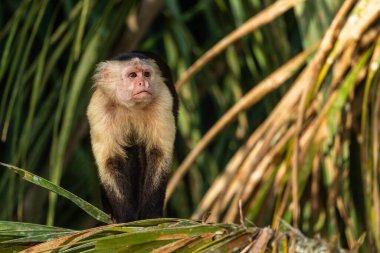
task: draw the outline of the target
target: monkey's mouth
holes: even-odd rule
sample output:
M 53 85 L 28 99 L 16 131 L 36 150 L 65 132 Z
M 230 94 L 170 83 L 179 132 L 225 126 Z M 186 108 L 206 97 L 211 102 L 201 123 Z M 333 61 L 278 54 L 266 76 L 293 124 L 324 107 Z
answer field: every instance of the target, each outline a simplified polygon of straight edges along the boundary
M 136 92 L 133 96 L 134 98 L 141 99 L 148 98 L 152 96 L 152 94 L 147 90 L 142 90 L 138 92 Z

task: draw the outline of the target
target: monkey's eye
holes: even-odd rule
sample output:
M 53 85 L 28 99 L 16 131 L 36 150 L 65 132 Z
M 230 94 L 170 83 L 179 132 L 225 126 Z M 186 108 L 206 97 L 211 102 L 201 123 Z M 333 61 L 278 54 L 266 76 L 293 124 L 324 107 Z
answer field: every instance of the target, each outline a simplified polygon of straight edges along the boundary
M 149 72 L 144 72 L 144 76 L 146 77 L 150 77 L 151 75 L 151 73 Z
M 135 72 L 131 72 L 131 74 L 130 72 L 128 76 L 131 78 L 133 78 L 137 77 L 137 74 Z

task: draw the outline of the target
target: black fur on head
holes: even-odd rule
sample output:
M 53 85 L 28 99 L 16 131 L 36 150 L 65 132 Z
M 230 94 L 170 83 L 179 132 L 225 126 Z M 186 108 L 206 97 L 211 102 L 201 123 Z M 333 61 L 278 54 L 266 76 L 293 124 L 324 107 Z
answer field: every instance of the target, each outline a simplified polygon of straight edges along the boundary
M 126 61 L 127 61 L 134 58 L 145 59 L 153 59 L 156 63 L 159 68 L 166 84 L 173 98 L 173 113 L 176 120 L 177 122 L 178 108 L 178 98 L 174 84 L 172 78 L 171 71 L 169 67 L 164 60 L 156 54 L 151 52 L 139 51 L 131 51 L 133 52 L 128 52 L 120 54 L 112 58 L 111 60 Z

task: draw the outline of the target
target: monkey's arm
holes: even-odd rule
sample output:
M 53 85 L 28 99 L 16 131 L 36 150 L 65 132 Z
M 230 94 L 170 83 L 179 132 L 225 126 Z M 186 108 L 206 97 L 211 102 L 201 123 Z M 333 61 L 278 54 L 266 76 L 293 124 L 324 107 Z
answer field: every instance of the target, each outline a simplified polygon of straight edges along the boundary
M 141 196 L 140 212 L 139 219 L 158 218 L 163 217 L 163 205 L 165 197 L 166 188 L 170 173 L 171 155 L 165 155 L 159 148 L 154 148 L 147 152 L 147 164 L 142 188 L 144 192 Z
M 137 162 L 135 158 L 128 159 L 128 160 L 122 157 L 115 157 L 109 159 L 107 165 L 107 169 L 110 174 L 110 180 L 112 180 L 112 183 L 108 182 L 102 182 L 106 195 L 106 205 L 108 201 L 108 203 L 110 208 L 111 214 L 113 220 L 118 223 L 123 222 L 133 221 L 138 219 L 138 212 L 137 208 L 138 204 L 138 183 L 136 179 L 137 175 L 135 174 L 139 171 L 134 170 L 135 166 Z

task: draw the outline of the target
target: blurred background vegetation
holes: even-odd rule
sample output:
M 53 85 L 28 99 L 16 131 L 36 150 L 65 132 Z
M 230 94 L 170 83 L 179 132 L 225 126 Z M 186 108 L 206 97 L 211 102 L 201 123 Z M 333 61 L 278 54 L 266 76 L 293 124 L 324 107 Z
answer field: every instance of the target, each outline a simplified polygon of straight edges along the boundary
M 380 250 L 379 136 L 380 100 L 379 70 L 380 54 L 379 26 L 380 8 L 377 0 L 278 0 L 215 0 L 193 1 L 168 0 L 116 1 L 65 0 L 57 1 L 2 0 L 0 4 L 0 161 L 26 169 L 55 183 L 100 207 L 98 177 L 91 149 L 85 112 L 91 93 L 91 77 L 96 63 L 122 52 L 136 49 L 156 52 L 167 60 L 177 84 L 181 104 L 173 168 L 173 178 L 169 185 L 167 211 L 168 217 L 199 218 L 210 211 L 212 221 L 235 222 L 239 220 L 239 200 L 248 223 L 277 228 L 281 218 L 311 237 L 318 234 L 347 248 L 355 248 L 357 239 L 365 233 L 363 252 L 376 252 Z M 22 221 L 78 229 L 94 226 L 98 223 L 69 201 L 23 181 L 14 173 L 0 169 L 0 220 Z

